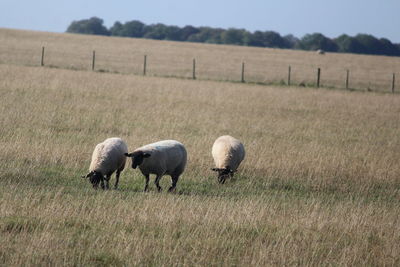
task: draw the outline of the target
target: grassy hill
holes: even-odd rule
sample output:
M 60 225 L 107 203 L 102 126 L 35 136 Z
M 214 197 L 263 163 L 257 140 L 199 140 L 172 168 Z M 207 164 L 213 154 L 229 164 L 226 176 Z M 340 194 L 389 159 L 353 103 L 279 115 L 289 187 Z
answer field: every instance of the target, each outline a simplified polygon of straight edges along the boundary
M 144 56 L 147 55 L 147 75 L 167 77 L 192 77 L 192 61 L 196 58 L 196 75 L 198 79 L 224 81 L 241 81 L 242 63 L 245 62 L 245 82 L 275 85 L 287 84 L 289 65 L 291 69 L 291 85 L 298 85 L 315 86 L 317 82 L 317 69 L 321 67 L 321 85 L 330 88 L 346 88 L 347 69 L 349 73 L 349 88 L 356 90 L 370 91 L 391 92 L 393 72 L 400 77 L 400 67 L 398 57 L 356 55 L 352 54 L 328 53 L 322 56 L 315 52 L 249 47 L 148 40 L 144 39 L 91 36 L 14 30 L 0 28 L 0 63 L 36 66 L 40 65 L 42 47 L 45 47 L 44 65 L 52 67 L 79 70 L 90 70 L 92 65 L 92 53 L 96 51 L 95 69 L 104 72 L 113 72 L 131 74 L 143 74 L 143 68 Z
M 354 68 L 364 69 L 394 65 L 394 58 L 328 54 L 324 56 L 295 51 L 177 43 L 0 29 L 0 265 L 85 265 L 85 266 L 166 265 L 400 265 L 400 95 L 295 87 L 220 82 L 225 79 L 234 80 L 237 73 L 240 79 L 240 61 L 268 62 L 275 57 L 274 65 L 297 61 L 301 65 L 314 67 L 313 60 L 338 64 L 349 59 Z M 144 179 L 138 170 L 132 170 L 128 164 L 121 176 L 120 190 L 96 191 L 80 175 L 86 174 L 94 146 L 108 137 L 119 136 L 127 142 L 130 149 L 161 139 L 175 139 L 185 143 L 189 157 L 188 166 L 177 185 L 177 191 L 157 193 L 152 183 L 149 193 L 143 193 Z M 243 141 L 248 154 L 234 180 L 219 186 L 212 168 L 211 145 L 219 135 L 230 134 Z M 201 67 L 199 67 L 199 80 L 165 78 L 156 76 L 190 76 L 191 58 L 196 57 Z M 149 55 L 149 76 L 129 75 L 128 73 L 139 73 L 143 54 Z M 90 72 L 91 50 L 97 50 L 99 68 L 108 72 Z M 39 67 L 41 46 L 45 45 L 49 54 L 44 64 L 53 68 Z M 163 188 L 166 189 L 171 178 L 165 177 L 160 181 Z M 184 73 L 175 73 L 189 61 L 189 66 Z M 151 59 L 165 57 L 156 64 Z M 136 72 L 134 58 L 139 58 Z M 238 72 L 232 66 L 239 62 Z M 372 69 L 369 78 L 375 82 Z M 166 63 L 175 58 L 174 64 Z

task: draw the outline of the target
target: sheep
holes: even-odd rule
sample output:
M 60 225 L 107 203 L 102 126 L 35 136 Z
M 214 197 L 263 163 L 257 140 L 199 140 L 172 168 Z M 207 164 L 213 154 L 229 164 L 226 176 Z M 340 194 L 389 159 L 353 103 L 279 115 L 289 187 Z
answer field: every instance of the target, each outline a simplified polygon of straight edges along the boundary
M 219 183 L 224 184 L 226 179 L 230 176 L 232 178 L 238 167 L 243 160 L 245 156 L 245 152 L 243 144 L 238 140 L 229 135 L 225 135 L 217 138 L 212 147 L 212 154 L 216 167 L 211 169 L 212 170 L 218 173 L 218 179 Z
M 115 137 L 113 138 L 109 138 L 101 143 L 97 144 L 93 152 L 89 169 L 89 173 L 81 178 L 88 178 L 91 183 L 96 190 L 100 182 L 102 189 L 109 189 L 109 181 L 112 175 L 116 170 L 116 180 L 114 188 L 117 189 L 119 181 L 120 174 L 124 168 L 126 162 L 126 158 L 124 154 L 128 152 L 127 144 L 120 138 Z M 106 185 L 104 185 L 104 180 L 106 181 Z
M 323 55 L 325 54 L 325 51 L 321 49 L 320 49 L 316 51 L 318 53 L 316 54 Z
M 126 153 L 125 156 L 132 158 L 132 168 L 135 169 L 139 166 L 140 170 L 145 177 L 145 185 L 144 192 L 148 191 L 148 187 L 150 174 L 156 174 L 155 184 L 160 192 L 162 189 L 159 183 L 162 176 L 167 175 L 171 176 L 172 184 L 168 191 L 170 192 L 174 191 L 179 177 L 183 172 L 185 168 L 187 160 L 187 152 L 183 144 L 174 140 L 165 140 L 142 146 L 136 149 L 131 153 Z

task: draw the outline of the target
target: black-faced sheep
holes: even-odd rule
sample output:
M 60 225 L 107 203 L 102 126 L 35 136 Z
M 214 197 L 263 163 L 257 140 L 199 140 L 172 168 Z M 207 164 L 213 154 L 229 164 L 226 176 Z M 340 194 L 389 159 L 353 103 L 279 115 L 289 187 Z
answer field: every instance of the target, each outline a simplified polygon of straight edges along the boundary
M 218 172 L 218 179 L 219 183 L 223 184 L 228 177 L 232 178 L 238 167 L 244 158 L 245 156 L 245 152 L 243 144 L 238 140 L 228 135 L 217 138 L 213 145 L 212 150 L 212 154 L 216 167 L 211 170 Z
M 117 189 L 119 180 L 120 173 L 124 169 L 126 161 L 125 153 L 127 153 L 128 149 L 126 143 L 122 139 L 114 137 L 115 138 L 109 138 L 104 141 L 96 146 L 93 152 L 88 174 L 82 177 L 87 178 L 96 190 L 100 184 L 102 189 L 109 189 L 109 181 L 112 175 L 116 170 L 116 176 L 115 189 Z M 104 186 L 104 179 L 106 183 Z
M 125 156 L 132 158 L 132 168 L 135 169 L 139 166 L 139 168 L 146 179 L 144 191 L 148 191 L 148 186 L 150 174 L 156 174 L 155 184 L 159 192 L 162 189 L 158 183 L 163 175 L 170 175 L 173 183 L 169 189 L 170 192 L 174 190 L 180 175 L 182 174 L 185 168 L 187 160 L 187 152 L 183 144 L 174 140 L 165 140 L 143 146 L 135 150 L 131 153 L 126 153 Z

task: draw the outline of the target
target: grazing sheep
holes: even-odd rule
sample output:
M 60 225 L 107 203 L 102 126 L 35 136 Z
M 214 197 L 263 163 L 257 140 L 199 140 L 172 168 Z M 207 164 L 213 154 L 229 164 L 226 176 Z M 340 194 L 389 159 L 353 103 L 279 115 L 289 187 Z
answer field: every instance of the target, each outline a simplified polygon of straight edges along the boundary
M 218 172 L 218 177 L 219 183 L 224 184 L 226 179 L 230 176 L 232 178 L 238 167 L 244 158 L 245 156 L 245 152 L 243 144 L 238 140 L 228 135 L 217 138 L 213 145 L 212 150 L 212 154 L 216 167 L 211 170 Z
M 324 55 L 325 53 L 325 51 L 321 49 L 320 49 L 316 51 L 318 53 L 316 54 Z
M 107 138 L 104 142 L 97 144 L 93 152 L 88 174 L 81 178 L 89 178 L 89 180 L 92 184 L 93 188 L 97 189 L 100 182 L 102 189 L 109 189 L 109 181 L 112 175 L 116 170 L 116 176 L 115 189 L 117 189 L 119 180 L 120 173 L 125 168 L 126 158 L 124 154 L 128 152 L 127 145 L 122 139 L 114 137 L 115 138 Z M 104 180 L 106 181 L 106 185 L 104 187 Z
M 174 190 L 180 175 L 182 174 L 185 168 L 187 160 L 187 152 L 183 144 L 174 140 L 165 140 L 143 146 L 135 150 L 131 153 L 126 153 L 125 156 L 132 158 L 132 167 L 134 170 L 138 166 L 142 173 L 146 178 L 144 191 L 148 191 L 149 178 L 150 174 L 156 174 L 155 184 L 159 192 L 162 189 L 158 183 L 163 175 L 167 175 L 171 176 L 172 184 L 168 191 L 170 192 Z

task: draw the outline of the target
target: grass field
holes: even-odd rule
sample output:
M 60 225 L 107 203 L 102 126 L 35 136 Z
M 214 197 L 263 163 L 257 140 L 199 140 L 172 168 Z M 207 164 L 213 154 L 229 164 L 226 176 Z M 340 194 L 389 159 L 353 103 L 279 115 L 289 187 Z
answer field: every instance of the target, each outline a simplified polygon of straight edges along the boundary
M 315 52 L 249 47 L 177 42 L 163 41 L 157 41 L 141 39 L 93 36 L 26 31 L 19 31 L 0 28 L 0 63 L 36 66 L 40 65 L 42 47 L 45 47 L 44 65 L 52 67 L 79 70 L 90 70 L 92 63 L 92 51 L 96 50 L 96 71 L 109 72 L 143 74 L 143 67 L 144 55 L 147 55 L 147 75 L 167 77 L 192 77 L 192 60 L 196 58 L 196 75 L 198 79 L 224 81 L 241 81 L 241 64 L 245 61 L 245 82 L 275 85 L 282 85 L 287 83 L 289 65 L 291 67 L 291 85 L 303 84 L 307 86 L 315 86 L 317 78 L 317 69 L 321 67 L 321 85 L 325 87 L 345 88 L 346 76 L 346 71 L 350 70 L 349 87 L 354 90 L 391 92 L 393 72 L 400 78 L 400 66 L 398 57 L 374 56 L 332 53 L 324 55 L 319 55 Z M 397 84 L 395 88 L 398 93 L 400 89 Z
M 270 86 L 212 81 L 139 76 L 123 74 L 28 66 L 22 58 L 6 63 L 6 43 L 12 43 L 11 37 L 4 37 L 4 33 L 17 36 L 24 35 L 27 43 L 39 43 L 38 36 L 61 39 L 65 52 L 77 48 L 77 38 L 84 44 L 103 41 L 110 55 L 114 52 L 107 44 L 112 38 L 52 34 L 3 30 L 0 36 L 8 41 L 0 43 L 0 170 L 0 266 L 36 265 L 124 266 L 131 265 L 158 266 L 246 266 L 285 265 L 400 266 L 400 122 L 400 95 L 296 87 Z M 157 192 L 152 183 L 148 194 L 143 192 L 144 177 L 128 166 L 122 174 L 119 190 L 95 191 L 81 176 L 87 172 L 91 154 L 96 144 L 113 135 L 125 139 L 130 150 L 147 143 L 164 139 L 176 139 L 185 144 L 189 153 L 188 166 L 178 183 L 176 193 Z M 230 134 L 243 141 L 248 153 L 235 179 L 220 186 L 212 170 L 211 145 L 222 134 Z M 181 44 L 143 40 L 114 39 L 114 47 L 125 47 L 126 42 L 146 42 L 162 51 Z M 202 48 L 218 55 L 220 46 L 206 46 Z M 165 190 L 171 181 L 165 176 L 160 183 Z M 356 56 L 365 61 L 376 59 L 379 65 L 382 58 Z M 307 53 L 300 52 L 297 56 L 307 62 Z M 193 55 L 201 48 L 201 44 L 193 44 Z M 250 54 L 260 50 L 248 48 Z M 247 49 L 231 47 L 243 51 Z

